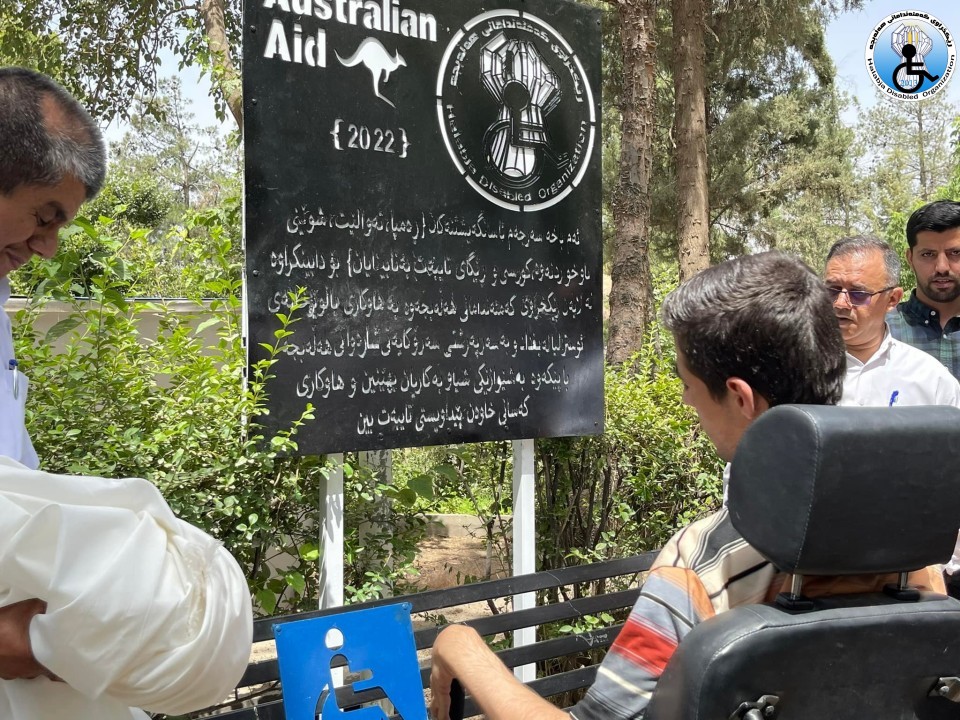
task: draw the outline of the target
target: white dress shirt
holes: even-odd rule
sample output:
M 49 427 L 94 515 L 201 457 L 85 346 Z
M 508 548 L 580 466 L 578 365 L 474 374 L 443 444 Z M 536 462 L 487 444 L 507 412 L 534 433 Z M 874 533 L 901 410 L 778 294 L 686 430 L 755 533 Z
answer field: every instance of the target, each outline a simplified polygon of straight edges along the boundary
M 10 457 L 31 468 L 38 468 L 38 459 L 25 426 L 25 407 L 28 390 L 28 382 L 26 377 L 15 364 L 12 368 L 11 361 L 15 360 L 10 319 L 2 308 L 10 296 L 9 278 L 3 277 L 0 281 L 0 454 Z
M 857 406 L 888 406 L 949 405 L 960 407 L 960 382 L 937 360 L 927 353 L 893 338 L 887 328 L 884 339 L 876 352 L 864 363 L 847 353 L 847 367 L 840 405 Z M 960 534 L 952 558 L 945 568 L 948 573 L 953 574 L 960 569 Z
M 840 405 L 851 406 L 890 406 L 951 405 L 960 408 L 960 382 L 938 361 L 928 354 L 893 338 L 888 330 L 879 348 L 865 363 L 846 353 L 847 366 Z

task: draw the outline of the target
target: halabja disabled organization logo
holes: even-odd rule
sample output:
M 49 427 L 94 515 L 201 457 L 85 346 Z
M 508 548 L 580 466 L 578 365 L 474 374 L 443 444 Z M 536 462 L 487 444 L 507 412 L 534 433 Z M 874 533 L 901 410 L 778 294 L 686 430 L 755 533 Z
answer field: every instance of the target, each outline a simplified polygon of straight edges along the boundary
M 569 43 L 550 25 L 530 13 L 507 9 L 487 11 L 469 21 L 455 33 L 444 54 L 438 75 L 436 95 L 439 126 L 447 150 L 460 175 L 475 191 L 499 207 L 520 212 L 537 212 L 559 203 L 580 184 L 589 166 L 599 126 L 593 93 L 580 60 Z
M 953 73 L 956 63 L 956 49 L 953 38 L 945 25 L 932 15 L 921 11 L 907 10 L 891 14 L 874 27 L 867 42 L 865 53 L 866 66 L 875 84 L 886 96 L 905 101 L 916 101 L 931 97 L 943 89 Z

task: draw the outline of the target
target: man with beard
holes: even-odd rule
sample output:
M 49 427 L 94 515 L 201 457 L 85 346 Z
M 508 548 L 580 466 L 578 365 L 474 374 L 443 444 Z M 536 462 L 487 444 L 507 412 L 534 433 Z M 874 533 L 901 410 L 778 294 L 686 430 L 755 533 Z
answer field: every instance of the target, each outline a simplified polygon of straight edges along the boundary
M 805 264 L 777 250 L 733 259 L 702 271 L 669 294 L 661 307 L 664 324 L 676 341 L 676 372 L 683 385 L 683 401 L 695 409 L 701 428 L 723 460 L 732 461 L 741 438 L 753 421 L 771 407 L 786 404 L 834 405 L 841 396 L 845 362 L 844 342 L 823 284 Z M 725 507 L 679 530 L 662 549 L 627 620 L 606 655 L 587 694 L 566 713 L 518 681 L 472 626 L 453 624 L 442 630 L 432 646 L 431 716 L 436 720 L 449 719 L 452 679 L 457 679 L 489 720 L 634 720 L 641 718 L 665 668 L 675 650 L 697 624 L 737 606 L 771 601 L 790 584 L 790 579 L 748 543 L 733 526 L 729 510 Z M 851 586 L 860 579 L 807 578 L 803 588 L 805 596 L 861 592 Z M 924 567 L 909 582 L 938 592 L 942 585 L 939 573 Z M 879 591 L 893 576 L 872 576 L 868 582 Z
M 917 288 L 911 293 L 910 297 L 888 313 L 887 322 L 893 337 L 928 353 L 941 362 L 956 378 L 960 379 L 960 202 L 944 200 L 930 203 L 916 210 L 909 219 L 906 228 L 908 247 L 905 257 L 916 275 Z
M 908 246 L 906 258 L 915 274 L 917 286 L 906 301 L 900 303 L 887 314 L 887 323 L 893 337 L 930 354 L 946 367 L 956 378 L 960 379 L 960 202 L 941 200 L 920 207 L 909 218 L 906 228 Z M 958 549 L 945 571 L 948 593 L 960 599 L 960 541 Z

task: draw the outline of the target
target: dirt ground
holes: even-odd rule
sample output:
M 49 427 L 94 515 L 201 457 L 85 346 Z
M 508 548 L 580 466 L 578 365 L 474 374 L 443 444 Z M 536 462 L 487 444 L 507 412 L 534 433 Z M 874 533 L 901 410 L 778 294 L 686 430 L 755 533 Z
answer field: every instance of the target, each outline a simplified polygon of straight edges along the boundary
M 425 539 L 419 547 L 417 559 L 415 564 L 420 573 L 417 583 L 426 589 L 439 589 L 463 584 L 468 577 L 473 581 L 485 579 L 488 562 L 485 543 L 482 539 L 469 537 L 433 537 Z M 503 567 L 498 562 L 497 553 L 495 549 L 489 562 L 492 578 L 503 577 Z

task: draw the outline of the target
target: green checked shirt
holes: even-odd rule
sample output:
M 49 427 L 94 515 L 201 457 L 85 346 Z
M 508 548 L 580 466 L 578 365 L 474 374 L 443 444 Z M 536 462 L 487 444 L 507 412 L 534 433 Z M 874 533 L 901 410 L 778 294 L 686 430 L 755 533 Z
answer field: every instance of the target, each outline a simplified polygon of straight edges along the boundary
M 941 329 L 940 313 L 918 299 L 914 289 L 909 298 L 887 313 L 886 318 L 891 334 L 894 338 L 928 353 L 942 363 L 954 376 L 960 380 L 960 317 L 949 318 L 945 328 Z

